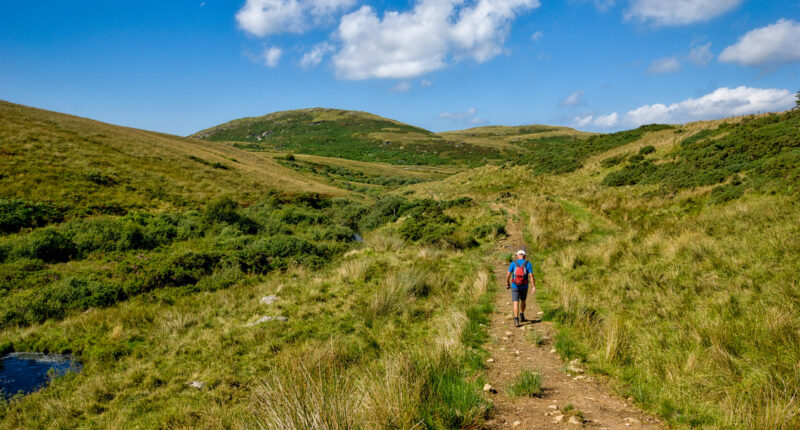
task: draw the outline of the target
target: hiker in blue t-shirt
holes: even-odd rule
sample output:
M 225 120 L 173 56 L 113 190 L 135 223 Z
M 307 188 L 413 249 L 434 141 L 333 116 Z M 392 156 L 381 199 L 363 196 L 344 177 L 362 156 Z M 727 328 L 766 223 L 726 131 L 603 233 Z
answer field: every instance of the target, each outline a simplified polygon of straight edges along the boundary
M 531 287 L 531 293 L 535 294 L 536 288 L 532 265 L 529 261 L 526 261 L 526 252 L 520 249 L 517 253 L 517 259 L 510 264 L 507 276 L 507 289 L 511 288 L 513 307 L 514 323 L 515 327 L 519 327 L 520 322 L 526 322 L 524 312 L 526 308 L 526 300 L 529 283 Z

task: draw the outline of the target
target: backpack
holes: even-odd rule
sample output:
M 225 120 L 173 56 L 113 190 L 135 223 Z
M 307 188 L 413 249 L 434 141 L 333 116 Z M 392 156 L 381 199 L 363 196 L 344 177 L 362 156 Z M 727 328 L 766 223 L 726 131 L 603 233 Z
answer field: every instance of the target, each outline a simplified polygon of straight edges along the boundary
M 517 261 L 514 262 L 515 266 L 516 266 L 513 273 L 513 283 L 519 286 L 523 285 L 527 285 L 528 281 L 527 264 L 519 265 Z

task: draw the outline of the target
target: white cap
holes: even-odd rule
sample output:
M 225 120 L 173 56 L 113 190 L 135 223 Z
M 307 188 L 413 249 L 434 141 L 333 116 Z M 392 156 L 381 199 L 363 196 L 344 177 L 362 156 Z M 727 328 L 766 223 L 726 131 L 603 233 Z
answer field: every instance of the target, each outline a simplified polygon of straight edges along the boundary
M 520 254 L 524 256 L 525 254 L 526 256 L 526 252 L 523 250 L 519 250 L 517 253 L 517 255 L 521 255 Z

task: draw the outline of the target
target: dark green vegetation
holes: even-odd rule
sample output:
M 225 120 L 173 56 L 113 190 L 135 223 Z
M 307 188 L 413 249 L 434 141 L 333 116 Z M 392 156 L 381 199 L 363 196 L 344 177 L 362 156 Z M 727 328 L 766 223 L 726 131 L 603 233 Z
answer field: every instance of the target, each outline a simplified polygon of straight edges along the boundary
M 603 135 L 593 135 L 583 141 L 570 136 L 560 136 L 527 140 L 519 144 L 529 150 L 529 153 L 516 157 L 514 161 L 517 164 L 525 164 L 532 165 L 532 171 L 537 174 L 560 174 L 572 172 L 582 167 L 584 162 L 589 156 L 607 151 L 636 141 L 642 138 L 645 133 L 674 128 L 668 125 L 653 124 L 642 126 L 636 129 Z M 613 159 L 610 163 L 620 163 Z
M 318 108 L 302 110 L 279 112 L 260 117 L 246 118 L 232 121 L 197 133 L 192 136 L 205 140 L 235 142 L 236 147 L 255 151 L 267 149 L 333 157 L 339 157 L 353 160 L 412 165 L 431 165 L 454 164 L 481 165 L 488 159 L 498 159 L 501 155 L 499 151 L 481 146 L 448 142 L 432 132 L 395 121 L 362 112 Z
M 368 174 L 364 172 L 346 167 L 308 161 L 298 160 L 291 154 L 284 157 L 280 157 L 275 160 L 280 164 L 299 172 L 309 173 L 323 177 L 329 180 L 331 184 L 350 190 L 354 190 L 366 193 L 377 194 L 385 191 L 385 188 L 393 189 L 403 185 L 413 184 L 423 182 L 423 179 L 416 178 Z M 365 187 L 357 184 L 377 185 L 381 187 Z
M 121 217 L 105 216 L 71 220 L 58 226 L 36 229 L 28 234 L 12 236 L 0 241 L 0 298 L 0 328 L 62 318 L 69 312 L 107 306 L 153 290 L 175 287 L 170 294 L 184 294 L 227 287 L 249 273 L 265 273 L 298 265 L 314 269 L 350 248 L 356 231 L 362 233 L 406 216 L 399 230 L 402 238 L 429 244 L 444 243 L 460 249 L 476 246 L 478 241 L 461 228 L 458 220 L 443 213 L 446 208 L 471 204 L 469 200 L 449 202 L 408 201 L 395 197 L 385 198 L 370 206 L 341 199 L 331 199 L 313 194 L 294 196 L 271 193 L 255 204 L 243 209 L 229 198 L 213 201 L 204 209 L 162 214 L 132 213 Z M 73 262 L 65 268 L 48 267 L 46 263 Z
M 643 158 L 636 160 L 631 157 L 628 164 L 620 170 L 607 174 L 602 184 L 613 186 L 640 184 L 657 184 L 666 190 L 671 190 L 720 184 L 733 177 L 733 182 L 718 189 L 713 195 L 717 197 L 716 201 L 727 201 L 741 194 L 745 189 L 755 187 L 778 187 L 791 193 L 797 191 L 797 185 L 800 181 L 800 112 L 794 111 L 749 118 L 735 124 L 723 124 L 715 130 L 704 130 L 682 140 L 679 147 L 667 156 L 669 161 L 657 164 Z

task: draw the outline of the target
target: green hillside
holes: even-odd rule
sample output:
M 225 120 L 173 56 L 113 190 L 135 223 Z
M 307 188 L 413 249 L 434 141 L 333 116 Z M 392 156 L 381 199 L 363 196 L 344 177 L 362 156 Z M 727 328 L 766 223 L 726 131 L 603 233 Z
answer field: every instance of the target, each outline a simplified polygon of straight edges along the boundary
M 800 273 L 800 111 L 664 127 L 649 127 L 645 133 L 634 131 L 599 138 L 598 148 L 606 151 L 577 156 L 575 147 L 551 148 L 555 158 L 571 159 L 573 167 L 560 174 L 533 171 L 528 163 L 508 168 L 491 166 L 460 173 L 440 182 L 412 185 L 419 197 L 457 198 L 461 196 L 508 205 L 519 212 L 538 275 L 545 317 L 560 328 L 554 346 L 564 358 L 583 360 L 593 372 L 609 376 L 621 393 L 678 428 L 798 428 L 800 419 L 796 405 L 800 384 L 800 285 L 795 274 Z
M 263 123 L 297 147 L 288 149 L 273 142 L 230 142 L 232 138 L 183 138 L 121 127 L 0 102 L 0 352 L 31 351 L 74 354 L 84 365 L 82 373 L 56 378 L 42 391 L 0 402 L 0 428 L 430 428 L 484 428 L 493 415 L 491 396 L 482 392 L 486 368 L 489 316 L 496 292 L 492 264 L 508 256 L 496 247 L 510 222 L 521 224 L 537 276 L 537 300 L 559 331 L 552 345 L 565 359 L 578 359 L 592 375 L 604 375 L 615 390 L 676 428 L 800 428 L 800 284 L 800 111 L 677 125 L 654 125 L 603 135 L 547 126 L 485 127 L 436 135 L 366 114 L 314 109 L 278 114 L 229 131 L 251 135 Z M 460 149 L 471 146 L 495 155 L 486 163 L 455 152 L 440 165 L 418 155 L 426 140 Z M 291 137 L 292 124 L 311 137 L 311 127 L 326 126 L 341 152 L 324 153 L 323 131 L 309 151 L 299 150 L 305 139 Z M 418 142 L 362 154 L 385 162 L 355 160 L 359 149 L 374 148 L 375 133 L 395 133 Z
M 271 160 L 222 144 L 115 126 L 72 116 L 22 106 L 0 101 L 0 197 L 7 199 L 21 199 L 33 205 L 44 204 L 57 206 L 61 212 L 78 215 L 124 213 L 132 209 L 171 209 L 195 206 L 215 196 L 226 194 L 242 200 L 250 200 L 270 190 L 297 192 L 309 191 L 344 196 L 345 191 L 308 178 Z
M 502 233 L 503 214 L 465 198 L 448 201 L 409 199 L 386 194 L 396 188 L 450 175 L 450 169 L 372 164 L 313 156 L 288 157 L 285 153 L 244 151 L 227 145 L 130 129 L 2 102 L 0 120 L 0 353 L 23 351 L 73 354 L 83 365 L 82 372 L 54 379 L 45 390 L 7 400 L 0 394 L 0 428 L 307 428 L 322 415 L 349 428 L 410 427 L 423 421 L 427 427 L 479 426 L 491 406 L 479 393 L 489 294 L 487 259 L 496 235 Z M 307 411 L 283 406 L 289 396 L 315 408 Z M 394 401 L 398 395 L 404 399 L 401 408 Z
M 236 147 L 255 151 L 267 149 L 364 161 L 408 165 L 438 165 L 455 164 L 480 165 L 489 160 L 498 160 L 503 155 L 496 148 L 448 141 L 429 131 L 364 112 L 349 111 L 334 109 L 314 108 L 308 109 L 278 112 L 263 116 L 239 119 L 198 132 L 192 136 L 204 140 L 233 142 Z

